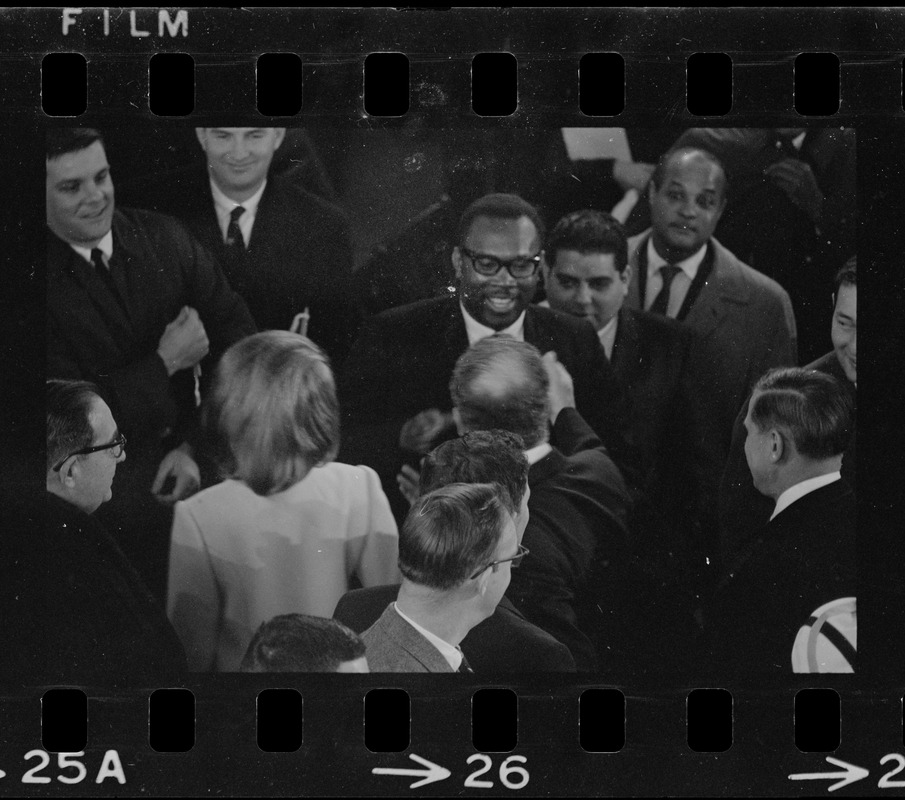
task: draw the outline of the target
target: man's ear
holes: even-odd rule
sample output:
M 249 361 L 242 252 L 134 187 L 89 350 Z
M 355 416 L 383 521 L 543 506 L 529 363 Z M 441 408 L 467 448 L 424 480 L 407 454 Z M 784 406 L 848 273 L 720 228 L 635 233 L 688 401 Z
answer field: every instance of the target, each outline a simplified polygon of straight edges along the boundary
M 195 128 L 197 138 L 202 149 L 206 151 L 206 128 L 200 127 Z
M 452 249 L 451 262 L 458 280 L 462 278 L 462 256 L 459 247 L 457 246 Z
M 627 264 L 620 276 L 623 283 L 627 288 L 631 283 L 632 276 L 633 274 L 633 270 L 631 264 Z
M 76 487 L 81 471 L 81 465 L 78 456 L 68 458 L 57 474 L 62 485 L 67 489 L 71 491 Z
M 775 463 L 781 463 L 788 452 L 788 444 L 780 431 L 773 429 L 770 433 L 770 453 L 771 461 Z
M 284 139 L 286 131 L 285 127 L 280 128 L 275 128 L 275 142 L 274 149 L 278 149 L 282 143 Z
M 457 407 L 453 407 L 452 412 L 452 417 L 456 427 L 459 436 L 463 436 L 466 432 L 463 425 L 460 413 Z

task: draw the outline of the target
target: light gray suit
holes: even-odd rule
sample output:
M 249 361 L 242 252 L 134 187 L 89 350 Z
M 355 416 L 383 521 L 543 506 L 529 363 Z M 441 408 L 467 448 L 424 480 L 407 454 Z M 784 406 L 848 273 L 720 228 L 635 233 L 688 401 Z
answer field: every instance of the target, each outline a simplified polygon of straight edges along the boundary
M 450 673 L 454 672 L 449 663 L 439 651 L 397 613 L 391 603 L 376 622 L 361 635 L 366 647 L 366 655 L 371 672 L 413 672 Z

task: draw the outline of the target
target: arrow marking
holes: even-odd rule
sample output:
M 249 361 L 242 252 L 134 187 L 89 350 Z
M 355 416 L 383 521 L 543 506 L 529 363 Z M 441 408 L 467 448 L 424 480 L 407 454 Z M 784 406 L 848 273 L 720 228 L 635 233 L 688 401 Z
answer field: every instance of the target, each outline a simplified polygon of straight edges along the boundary
M 832 792 L 847 785 L 858 781 L 868 776 L 869 772 L 868 770 L 832 757 L 826 757 L 826 761 L 837 766 L 841 767 L 845 770 L 841 772 L 809 773 L 800 773 L 789 775 L 788 778 L 792 780 L 805 780 L 832 779 L 841 778 L 838 782 L 828 787 L 828 791 Z
M 421 779 L 409 785 L 412 789 L 445 779 L 452 775 L 450 771 L 430 761 L 411 752 L 408 757 L 422 765 L 428 769 L 379 768 L 372 768 L 372 774 L 379 775 L 399 775 L 416 776 Z

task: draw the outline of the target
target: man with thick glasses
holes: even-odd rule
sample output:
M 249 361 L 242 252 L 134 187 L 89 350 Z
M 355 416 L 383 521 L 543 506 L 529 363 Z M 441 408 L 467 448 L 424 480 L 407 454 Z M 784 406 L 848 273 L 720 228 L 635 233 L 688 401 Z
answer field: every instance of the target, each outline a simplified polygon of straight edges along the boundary
M 16 598 L 12 612 L 5 621 L 18 631 L 7 650 L 14 674 L 29 676 L 29 680 L 104 683 L 126 677 L 155 679 L 182 673 L 186 667 L 184 651 L 164 612 L 94 512 L 112 497 L 112 483 L 118 466 L 125 458 L 126 439 L 119 431 L 111 411 L 94 384 L 82 381 L 47 381 L 47 460 L 44 526 L 37 526 L 12 559 L 14 579 L 10 596 Z
M 344 416 L 342 460 L 370 465 L 380 473 L 386 493 L 400 518 L 409 507 L 396 488 L 396 475 L 406 459 L 413 463 L 439 441 L 453 434 L 448 382 L 458 356 L 477 340 L 502 333 L 533 344 L 542 352 L 554 351 L 574 379 L 577 406 L 623 468 L 632 461 L 624 436 L 625 401 L 594 330 L 588 322 L 531 305 L 539 281 L 544 225 L 536 209 L 516 195 L 490 194 L 472 203 L 461 216 L 457 244 L 451 256 L 458 284 L 453 293 L 382 312 L 366 322 L 341 375 L 339 389 Z
M 509 584 L 511 569 L 519 564 L 528 551 L 518 543 L 515 521 L 501 499 L 501 487 L 496 484 L 471 484 L 457 483 L 440 488 L 421 497 L 411 508 L 400 530 L 399 566 L 403 579 L 397 598 L 362 636 L 367 648 L 367 659 L 372 672 L 474 672 L 458 645 L 468 632 L 494 612 Z

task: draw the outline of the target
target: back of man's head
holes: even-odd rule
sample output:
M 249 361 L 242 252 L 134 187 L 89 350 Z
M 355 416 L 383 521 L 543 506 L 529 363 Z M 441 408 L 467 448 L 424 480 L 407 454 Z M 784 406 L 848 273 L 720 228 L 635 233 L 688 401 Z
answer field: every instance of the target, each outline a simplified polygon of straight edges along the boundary
M 46 134 L 46 160 L 51 161 L 69 153 L 82 151 L 98 141 L 103 145 L 103 139 L 101 134 L 97 129 L 81 127 L 62 127 L 60 128 L 50 128 Z
M 467 207 L 460 218 L 457 236 L 457 243 L 463 246 L 475 219 L 482 218 L 516 220 L 526 217 L 531 221 L 534 226 L 540 241 L 544 241 L 545 226 L 539 213 L 535 207 L 517 195 L 501 193 L 491 193 L 476 200 Z
M 47 456 L 47 468 L 48 472 L 62 459 L 70 454 L 91 446 L 95 435 L 90 416 L 93 405 L 100 393 L 98 387 L 86 381 L 48 380 L 46 386 L 47 429 L 46 434 Z
M 336 620 L 300 614 L 286 614 L 277 616 L 261 625 L 249 645 L 240 667 L 240 672 L 253 673 L 280 672 L 368 672 L 365 657 L 365 645 L 358 635 Z
M 417 585 L 441 592 L 449 592 L 463 585 L 478 571 L 491 562 L 510 515 L 501 501 L 499 485 L 454 483 L 431 492 L 416 500 L 399 531 L 399 568 L 405 579 Z
M 498 483 L 503 490 L 499 497 L 512 515 L 518 514 L 526 488 L 529 464 L 523 452 L 524 448 L 522 439 L 513 433 L 500 430 L 486 430 L 467 433 L 462 437 L 444 442 L 424 457 L 421 465 L 419 490 L 422 495 L 452 483 Z
M 540 353 L 534 346 L 507 336 L 493 336 L 478 341 L 460 356 L 456 364 L 450 384 L 451 397 L 465 431 L 501 429 L 521 436 L 526 450 L 546 441 L 548 437 L 548 397 L 549 379 Z
M 627 238 L 622 224 L 608 213 L 586 209 L 569 213 L 557 222 L 547 239 L 545 245 L 548 263 L 554 266 L 558 251 L 565 250 L 575 251 L 582 255 L 601 254 L 614 255 L 614 267 L 621 275 L 627 266 Z
M 853 403 L 851 394 L 841 382 L 826 373 L 798 368 L 780 368 L 769 371 L 755 384 L 750 413 L 752 422 L 761 433 L 774 429 L 781 432 L 785 438 L 793 443 L 796 451 L 802 458 L 818 461 L 842 454 L 848 445 L 853 426 Z

